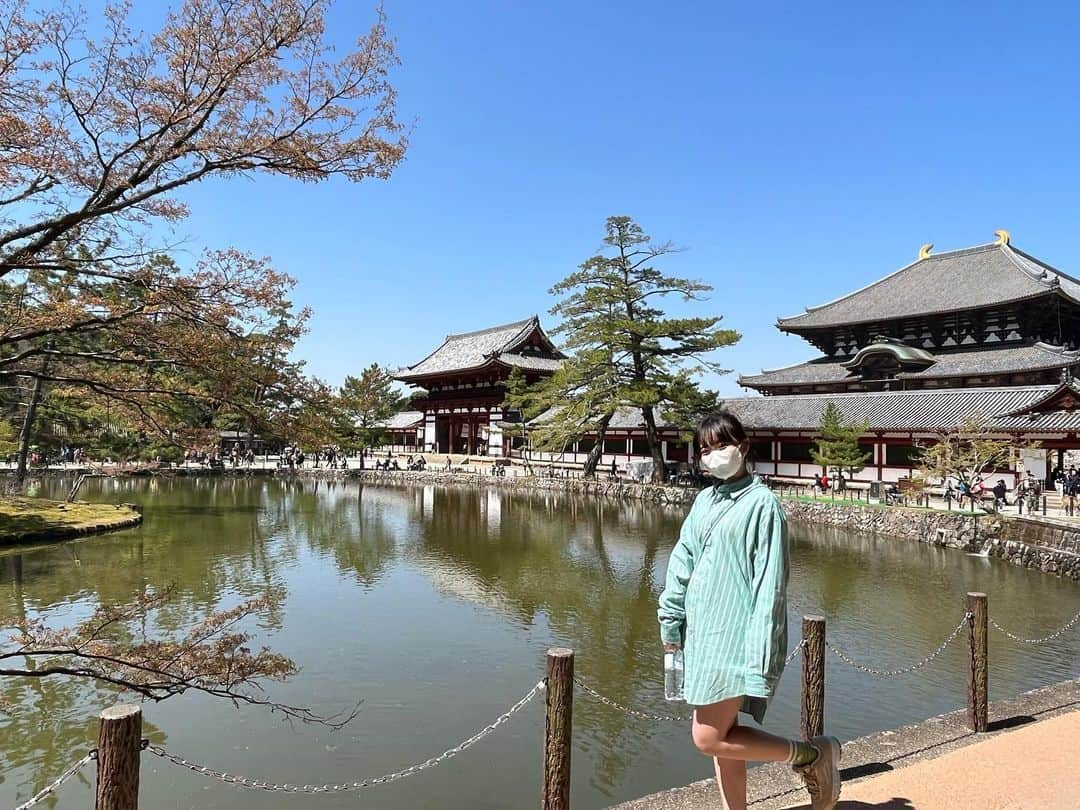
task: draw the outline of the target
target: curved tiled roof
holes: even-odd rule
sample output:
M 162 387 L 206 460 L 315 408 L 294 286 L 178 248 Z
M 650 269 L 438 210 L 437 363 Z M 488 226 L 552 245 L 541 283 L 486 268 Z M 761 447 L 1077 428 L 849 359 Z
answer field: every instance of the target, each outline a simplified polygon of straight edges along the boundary
M 938 353 L 934 364 L 924 369 L 898 373 L 897 379 L 919 379 L 996 374 L 1060 368 L 1080 363 L 1080 351 L 1073 351 L 1043 343 L 1029 345 Z M 773 370 L 764 370 L 758 375 L 739 376 L 739 385 L 753 388 L 802 384 L 819 384 L 859 380 L 858 375 L 844 366 L 843 362 L 824 357 L 804 363 Z
M 562 363 L 561 359 L 516 354 L 506 352 L 498 354 L 494 359 L 503 364 L 518 368 L 534 370 L 554 371 L 558 369 Z
M 792 395 L 733 399 L 725 400 L 724 406 L 736 414 L 748 429 L 765 429 L 817 431 L 826 403 L 833 402 L 839 407 L 846 422 L 869 421 L 869 430 L 918 432 L 950 430 L 975 413 L 985 415 L 992 430 L 1034 432 L 1072 430 L 1080 429 L 1080 411 L 1059 411 L 1028 416 L 1022 413 L 1057 387 L 1045 385 L 1010 388 L 973 388 L 870 393 Z
M 629 406 L 621 406 L 614 413 L 608 425 L 608 430 L 615 431 L 621 431 L 643 429 L 645 424 L 641 409 Z M 559 411 L 561 407 L 553 407 L 530 420 L 530 425 L 541 425 L 553 419 Z M 677 423 L 668 420 L 661 408 L 655 408 L 654 417 L 657 428 L 662 429 L 677 427 Z
M 438 375 L 481 368 L 496 359 L 525 368 L 549 368 L 543 364 L 528 365 L 529 361 L 539 361 L 545 359 L 523 355 L 511 354 L 513 350 L 540 326 L 538 316 L 534 316 L 524 320 L 472 332 L 448 335 L 437 349 L 418 363 L 398 371 L 395 376 L 399 380 L 407 381 Z M 512 363 L 504 358 L 511 356 L 519 359 Z
M 423 422 L 424 414 L 418 411 L 404 411 L 398 413 L 381 423 L 379 427 L 389 430 L 404 430 L 418 426 Z
M 778 319 L 778 328 L 787 331 L 798 331 L 861 323 L 893 321 L 923 315 L 989 307 L 1050 294 L 1057 291 L 1080 303 L 1080 282 L 1008 244 L 993 243 L 964 249 L 928 255 L 861 289 L 822 305 L 808 308 L 804 314 Z

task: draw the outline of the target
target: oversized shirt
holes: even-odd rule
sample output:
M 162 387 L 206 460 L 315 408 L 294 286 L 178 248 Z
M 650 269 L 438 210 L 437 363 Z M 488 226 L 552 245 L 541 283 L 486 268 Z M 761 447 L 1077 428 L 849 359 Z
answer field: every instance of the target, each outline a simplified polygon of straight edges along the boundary
M 669 560 L 665 587 L 660 597 L 658 613 L 662 641 L 684 645 L 684 696 L 690 705 L 706 705 L 743 695 L 742 709 L 761 723 L 783 670 L 787 641 L 786 589 L 789 572 L 789 550 L 785 515 L 777 498 L 759 478 L 747 476 L 737 481 L 710 487 L 700 492 L 683 524 L 680 537 Z

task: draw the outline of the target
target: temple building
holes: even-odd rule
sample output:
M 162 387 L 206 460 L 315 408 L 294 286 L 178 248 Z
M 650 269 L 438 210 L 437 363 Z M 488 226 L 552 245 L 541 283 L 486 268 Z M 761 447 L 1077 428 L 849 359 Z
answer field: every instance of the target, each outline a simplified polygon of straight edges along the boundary
M 391 446 L 431 452 L 510 457 L 512 450 L 528 443 L 530 424 L 522 425 L 520 413 L 503 408 L 507 380 L 514 368 L 521 369 L 529 384 L 553 373 L 565 357 L 545 333 L 536 316 L 528 319 L 469 333 L 448 335 L 435 351 L 416 364 L 399 370 L 394 378 L 421 389 L 413 398 L 409 409 L 384 423 Z M 599 463 L 625 469 L 629 462 L 649 458 L 644 423 L 637 409 L 621 408 L 613 415 L 606 432 Z M 588 434 L 557 452 L 528 451 L 530 461 L 577 466 L 584 463 L 597 438 Z M 667 423 L 662 413 L 656 413 L 657 433 L 665 460 L 676 463 L 689 461 L 690 448 L 678 427 Z
M 503 406 L 507 381 L 513 369 L 521 369 L 528 384 L 553 373 L 565 357 L 554 345 L 541 326 L 538 317 L 472 332 L 448 335 L 437 349 L 418 363 L 399 370 L 394 378 L 423 390 L 409 406 L 422 417 L 421 448 L 440 453 L 460 453 L 499 456 L 509 454 L 511 437 L 503 434 L 502 426 L 513 414 L 507 414 Z
M 1080 282 L 1012 245 L 1007 231 L 997 231 L 994 243 L 937 254 L 926 244 L 912 263 L 852 293 L 778 321 L 779 330 L 801 337 L 821 352 L 821 356 L 799 364 L 738 378 L 741 385 L 764 395 L 726 401 L 753 434 L 758 472 L 784 477 L 809 478 L 822 469 L 811 463 L 810 450 L 827 402 L 835 402 L 848 422 L 869 422 L 863 441 L 872 459 L 856 480 L 895 480 L 912 475 L 918 447 L 976 414 L 985 419 L 991 434 L 1021 444 L 1036 442 L 1049 452 L 1049 463 L 1062 463 L 1064 451 L 1080 447 L 1080 387 L 1072 381 L 1080 366 Z M 1011 487 L 1013 469 L 999 471 Z

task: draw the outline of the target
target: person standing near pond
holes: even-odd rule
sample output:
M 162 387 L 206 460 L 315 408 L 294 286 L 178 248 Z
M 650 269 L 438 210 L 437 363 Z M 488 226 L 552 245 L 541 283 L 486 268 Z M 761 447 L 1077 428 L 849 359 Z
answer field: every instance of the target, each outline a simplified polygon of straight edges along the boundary
M 808 741 L 787 739 L 738 723 L 740 710 L 761 724 L 784 668 L 787 639 L 787 585 L 789 570 L 789 550 L 785 515 L 777 498 L 746 466 L 750 443 L 738 418 L 724 410 L 705 417 L 695 432 L 695 447 L 701 470 L 715 481 L 698 495 L 681 529 L 680 538 L 671 555 L 658 611 L 661 638 L 665 652 L 684 648 L 684 697 L 693 708 L 692 736 L 697 749 L 712 758 L 725 810 L 746 810 L 746 761 L 789 762 L 807 785 L 814 810 L 833 810 L 840 794 L 840 744 L 835 738 L 822 736 Z

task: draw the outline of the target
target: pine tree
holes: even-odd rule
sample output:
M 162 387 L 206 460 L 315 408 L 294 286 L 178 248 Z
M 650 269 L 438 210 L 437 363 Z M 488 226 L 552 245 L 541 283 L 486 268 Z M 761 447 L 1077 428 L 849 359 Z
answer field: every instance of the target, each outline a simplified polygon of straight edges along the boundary
M 670 242 L 656 243 L 629 216 L 608 217 L 603 241 L 608 250 L 587 259 L 577 270 L 552 287 L 551 294 L 561 297 L 550 312 L 563 320 L 552 332 L 563 337 L 569 358 L 556 374 L 539 383 L 533 395 L 536 409 L 545 404 L 552 409 L 535 429 L 536 445 L 552 449 L 591 432 L 598 438 L 586 464 L 585 474 L 591 474 L 600 456 L 605 432 L 617 409 L 628 407 L 640 410 L 653 463 L 653 481 L 663 482 L 664 467 L 655 414 L 660 410 L 668 422 L 689 430 L 697 417 L 717 406 L 716 393 L 702 390 L 692 377 L 704 370 L 726 373 L 707 356 L 716 349 L 736 343 L 740 337 L 736 331 L 718 328 L 721 317 L 670 317 L 658 304 L 673 295 L 685 302 L 700 301 L 713 287 L 698 281 L 669 276 L 653 266 L 654 260 L 677 251 Z
M 362 449 L 375 443 L 386 432 L 381 424 L 401 410 L 406 400 L 396 388 L 392 372 L 374 363 L 361 372 L 360 377 L 347 376 L 339 392 L 339 409 L 345 423 L 339 430 L 360 440 Z
M 819 427 L 819 438 L 815 441 L 816 447 L 811 449 L 811 456 L 814 462 L 826 468 L 839 469 L 853 475 L 863 469 L 872 456 L 870 452 L 861 451 L 858 438 L 868 430 L 868 422 L 844 424 L 842 410 L 830 400 L 823 411 Z

